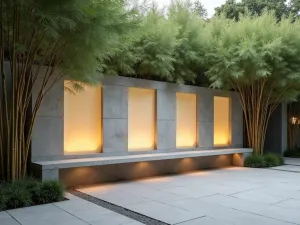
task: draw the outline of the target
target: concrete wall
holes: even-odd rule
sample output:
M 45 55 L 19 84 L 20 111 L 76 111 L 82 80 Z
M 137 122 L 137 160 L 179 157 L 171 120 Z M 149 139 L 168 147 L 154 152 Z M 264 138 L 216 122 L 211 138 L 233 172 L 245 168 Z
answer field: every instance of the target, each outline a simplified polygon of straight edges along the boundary
M 281 154 L 288 148 L 287 137 L 287 125 L 288 120 L 287 115 L 287 105 L 286 103 L 282 103 L 272 114 L 268 125 L 265 142 L 265 151 L 267 152 L 271 152 Z
M 213 149 L 214 109 L 214 96 L 227 96 L 231 98 L 231 129 L 232 133 L 231 140 L 232 145 L 227 147 L 238 148 L 243 147 L 243 116 L 242 109 L 236 92 L 223 92 L 206 88 L 192 86 L 172 84 L 164 82 L 153 81 L 122 77 L 105 77 L 102 82 L 103 86 L 102 90 L 103 106 L 103 146 L 102 153 L 89 155 L 64 155 L 63 143 L 64 91 L 63 81 L 57 84 L 47 95 L 42 104 L 38 114 L 34 130 L 32 144 L 32 161 L 61 159 L 66 158 L 98 157 L 102 155 L 113 155 L 136 154 L 128 151 L 128 87 L 147 88 L 156 90 L 157 94 L 157 147 L 156 151 L 160 152 L 177 151 L 176 148 L 176 92 L 191 93 L 197 94 L 198 107 L 197 126 L 199 138 L 197 149 Z

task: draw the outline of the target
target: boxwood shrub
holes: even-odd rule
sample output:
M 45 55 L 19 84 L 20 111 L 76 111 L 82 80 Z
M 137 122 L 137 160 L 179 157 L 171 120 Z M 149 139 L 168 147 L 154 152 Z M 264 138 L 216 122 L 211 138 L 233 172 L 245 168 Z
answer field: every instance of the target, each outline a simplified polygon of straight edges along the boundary
M 278 154 L 274 154 L 268 153 L 270 154 L 260 155 L 252 155 L 246 158 L 244 163 L 245 167 L 257 168 L 272 167 L 279 166 L 284 164 L 284 160 L 282 156 Z
M 10 183 L 6 183 L 0 184 L 0 211 L 5 210 L 19 208 L 29 206 L 54 202 L 60 201 L 64 199 L 64 188 L 62 184 L 56 181 L 45 181 L 41 182 L 32 178 L 28 178 L 26 179 L 20 180 Z

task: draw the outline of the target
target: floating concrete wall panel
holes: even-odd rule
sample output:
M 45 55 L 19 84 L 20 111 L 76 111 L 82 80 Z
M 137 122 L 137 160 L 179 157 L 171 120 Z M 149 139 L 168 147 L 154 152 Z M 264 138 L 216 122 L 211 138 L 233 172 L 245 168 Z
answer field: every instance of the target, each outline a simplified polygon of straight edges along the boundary
M 32 157 L 33 161 L 37 159 L 51 160 L 52 157 L 60 156 L 62 157 L 64 153 L 63 152 L 64 137 L 63 132 L 63 118 L 45 117 L 37 117 L 35 123 L 33 131 L 32 142 Z
M 64 115 L 64 81 L 60 81 L 55 84 L 45 96 L 38 111 L 37 116 L 46 117 L 57 117 L 62 118 Z M 38 80 L 37 78 L 36 84 L 33 89 L 32 100 L 32 107 L 34 107 L 38 93 L 40 90 L 41 84 L 42 86 L 43 79 L 39 78 Z
M 102 99 L 103 103 L 102 110 L 102 134 L 103 155 L 132 154 L 128 152 L 128 88 L 133 87 L 151 89 L 156 91 L 156 139 L 156 149 L 161 152 L 176 151 L 176 93 L 180 92 L 193 94 L 197 94 L 197 131 L 198 147 L 202 149 L 214 149 L 213 139 L 214 135 L 214 96 L 230 96 L 232 105 L 231 115 L 232 123 L 232 147 L 241 147 L 243 140 L 243 115 L 236 93 L 232 92 L 223 92 L 200 87 L 172 84 L 164 82 L 137 79 L 122 77 L 105 77 L 102 81 Z M 52 132 L 48 131 L 48 138 L 44 134 L 44 124 L 39 124 L 42 120 L 36 122 L 36 128 L 34 132 L 32 154 L 34 160 L 45 159 L 51 160 L 52 159 L 69 158 L 76 157 L 71 155 L 64 155 L 63 144 L 63 136 L 58 138 L 59 132 Z M 60 130 L 63 125 L 63 115 L 64 91 L 63 82 L 58 84 L 48 94 L 39 112 L 38 117 L 49 118 L 53 118 L 53 120 L 60 118 L 61 123 L 55 122 Z M 56 147 L 55 151 L 53 145 L 40 144 L 49 142 L 55 143 Z M 101 155 L 90 156 L 86 154 L 81 157 L 96 157 Z M 101 114 L 98 119 L 101 120 Z
M 156 146 L 157 144 L 157 150 L 172 150 L 176 148 L 176 93 L 174 92 L 162 90 L 157 90 L 156 97 L 157 95 L 157 130 L 156 135 L 157 135 L 156 139 L 157 141 Z
M 164 120 L 175 121 L 176 117 L 176 96 L 175 92 L 159 90 L 157 90 L 157 119 L 160 120 Z
M 106 153 L 123 152 L 127 152 L 128 148 L 128 123 L 127 119 L 106 119 L 104 120 L 103 121 L 103 152 Z
M 127 87 L 118 86 L 104 85 L 103 88 L 103 119 L 127 119 L 128 117 L 128 92 Z
M 214 96 L 214 95 L 213 91 L 209 90 L 205 90 L 205 91 L 200 92 L 198 98 L 198 121 L 201 122 L 213 122 L 214 116 L 213 118 L 214 106 L 213 102 Z
M 243 136 L 244 132 L 243 125 L 243 110 L 238 94 L 234 93 L 235 94 L 231 94 L 231 145 L 234 147 L 242 147 L 243 145 Z
M 64 122 L 63 118 L 64 114 L 64 83 L 62 80 L 57 82 L 49 92 L 45 96 L 38 111 L 35 122 L 32 137 L 32 150 L 31 154 L 33 160 L 38 159 L 50 159 L 53 157 L 63 157 L 64 154 L 63 149 L 64 140 L 63 127 Z M 33 89 L 32 100 L 32 106 L 34 107 L 35 102 L 42 83 L 42 79 L 38 79 Z
M 128 148 L 128 88 L 121 86 L 113 86 L 104 84 L 103 87 L 103 93 L 102 91 L 103 97 L 103 152 L 106 153 L 123 152 L 127 152 Z
M 214 126 L 213 122 L 198 122 L 199 132 L 199 147 L 204 148 L 212 148 L 214 144 L 213 140 L 214 134 Z
M 176 125 L 174 120 L 158 120 L 157 123 L 157 149 L 160 150 L 174 150 L 176 147 Z

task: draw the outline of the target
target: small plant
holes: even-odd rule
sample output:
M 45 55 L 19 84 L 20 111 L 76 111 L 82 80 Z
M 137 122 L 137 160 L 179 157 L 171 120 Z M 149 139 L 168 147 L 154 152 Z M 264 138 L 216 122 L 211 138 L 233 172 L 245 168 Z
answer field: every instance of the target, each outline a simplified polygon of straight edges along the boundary
M 283 159 L 282 155 L 278 154 L 274 154 L 277 158 L 279 162 L 279 165 L 283 165 L 284 163 L 284 157 Z
M 256 168 L 265 167 L 265 161 L 263 156 L 261 155 L 253 154 L 255 155 L 252 155 L 247 158 L 246 159 L 244 163 L 246 167 Z
M 35 179 L 31 178 L 26 178 L 28 179 L 23 179 L 16 181 L 12 183 L 4 183 L 0 184 L 0 211 L 5 210 L 19 208 L 39 204 L 44 204 L 64 200 L 64 189 L 63 185 L 56 181 L 47 181 L 41 182 Z
M 270 153 L 269 154 L 261 155 L 252 155 L 247 158 L 246 159 L 244 165 L 245 163 L 245 167 L 258 168 L 268 167 L 272 167 L 279 166 L 284 164 L 284 160 L 282 156 L 278 154 L 274 154 Z
M 54 181 L 44 181 L 40 186 L 39 191 L 37 194 L 36 198 L 38 199 L 38 202 L 43 204 L 48 203 L 55 202 L 63 200 L 64 196 L 64 189 L 63 185 L 58 182 Z
M 0 211 L 5 210 L 6 208 L 6 200 L 7 202 L 6 198 L 6 195 L 4 193 L 4 188 L 5 190 L 4 184 L 0 184 Z
M 266 167 L 273 167 L 281 165 L 278 158 L 275 154 L 266 154 L 265 156 L 264 154 L 264 158 L 266 165 Z
M 7 185 L 4 189 L 4 193 L 6 200 L 6 206 L 8 209 L 12 209 L 29 206 L 32 205 L 32 200 L 30 192 L 26 189 L 26 187 L 17 183 L 13 183 L 9 185 Z

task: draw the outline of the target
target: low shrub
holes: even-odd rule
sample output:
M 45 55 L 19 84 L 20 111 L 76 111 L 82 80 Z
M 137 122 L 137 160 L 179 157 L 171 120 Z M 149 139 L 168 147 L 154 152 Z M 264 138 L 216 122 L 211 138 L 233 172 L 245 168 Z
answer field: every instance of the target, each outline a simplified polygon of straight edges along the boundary
M 278 154 L 274 154 L 277 158 L 279 162 L 279 165 L 283 165 L 284 163 L 284 159 L 282 155 Z
M 246 167 L 256 168 L 265 167 L 265 161 L 263 156 L 262 155 L 258 155 L 254 154 L 255 155 L 252 155 L 246 158 L 244 163 Z
M 270 153 L 269 154 L 261 155 L 252 155 L 246 158 L 244 163 L 245 167 L 257 168 L 272 167 L 279 166 L 284 164 L 284 160 L 282 156 L 278 154 L 274 154 Z
M 296 149 L 289 149 L 284 152 L 284 155 L 285 157 L 300 158 L 300 149 L 298 148 L 294 148 Z
M 279 158 L 274 154 L 267 154 L 263 156 L 265 157 L 264 158 L 266 167 L 272 167 L 279 166 L 280 164 Z
M 7 184 L 4 189 L 4 193 L 6 201 L 6 208 L 11 209 L 19 208 L 29 206 L 33 204 L 30 192 L 26 187 L 17 183 L 13 183 L 9 185 Z
M 63 185 L 58 182 L 54 181 L 44 181 L 40 186 L 38 196 L 36 196 L 38 200 L 38 202 L 43 204 L 48 203 L 60 201 L 64 199 L 64 189 Z
M 33 205 L 50 203 L 53 202 L 60 201 L 64 199 L 64 189 L 63 185 L 56 181 L 45 181 L 41 182 L 32 178 L 28 178 L 26 179 L 20 180 L 10 183 L 0 184 L 0 211 L 3 210 L 19 208 Z
M 5 210 L 6 208 L 6 200 L 7 202 L 6 198 L 6 195 L 4 193 L 4 185 L 2 184 L 0 184 L 0 211 Z

